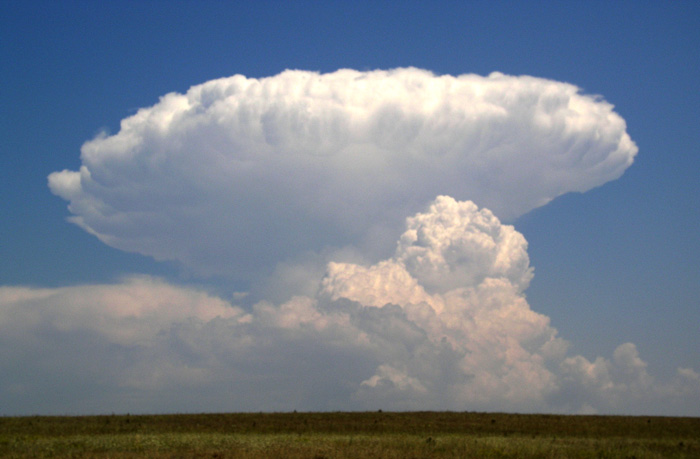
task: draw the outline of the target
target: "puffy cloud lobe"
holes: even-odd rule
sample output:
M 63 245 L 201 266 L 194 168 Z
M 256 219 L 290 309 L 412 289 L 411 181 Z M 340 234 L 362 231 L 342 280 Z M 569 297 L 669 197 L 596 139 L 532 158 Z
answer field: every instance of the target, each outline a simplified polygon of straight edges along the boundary
M 546 361 L 565 352 L 566 343 L 556 337 L 556 330 L 550 327 L 548 318 L 534 312 L 529 307 L 522 294 L 532 276 L 524 238 L 510 226 L 503 225 L 489 210 L 479 210 L 473 202 L 458 202 L 448 196 L 439 196 L 425 212 L 407 219 L 407 230 L 401 237 L 394 257 L 370 267 L 331 263 L 321 291 L 335 300 L 345 298 L 367 305 L 380 307 L 388 303 L 400 305 L 410 320 L 421 328 L 434 346 L 443 341 L 449 344 L 454 352 L 462 357 L 453 363 L 461 375 L 460 382 L 449 387 L 448 391 L 460 405 L 478 404 L 487 399 L 493 404 L 498 400 L 523 407 L 541 402 L 543 395 L 555 387 L 555 376 L 547 369 Z M 393 366 L 384 366 L 363 384 L 377 389 L 383 381 L 385 393 L 391 387 L 398 391 L 407 390 L 414 391 L 420 386 L 409 382 L 422 380 Z
M 683 383 L 679 377 L 672 385 L 678 386 L 674 388 L 658 385 L 647 371 L 647 364 L 639 356 L 636 346 L 632 343 L 624 343 L 616 348 L 611 360 L 599 357 L 592 362 L 581 356 L 577 356 L 564 359 L 560 365 L 562 380 L 559 393 L 554 398 L 561 398 L 562 403 L 572 406 L 578 403 L 585 407 L 604 406 L 608 412 L 634 412 L 637 405 L 654 398 L 669 397 L 667 403 L 679 403 L 668 396 L 678 395 L 687 390 L 696 391 L 700 389 L 700 385 Z M 685 388 L 680 390 L 679 383 Z M 679 368 L 679 375 L 683 371 Z
M 525 76 L 436 75 L 413 67 L 386 71 L 341 70 L 327 74 L 290 70 L 269 78 L 255 79 L 238 75 L 193 86 L 186 94 L 168 93 L 156 104 L 123 120 L 117 135 L 101 135 L 83 145 L 81 170 L 56 172 L 48 176 L 51 191 L 70 202 L 71 220 L 113 247 L 151 256 L 159 260 L 177 260 L 198 273 L 249 277 L 272 268 L 276 262 L 328 247 L 365 246 L 366 255 L 392 242 L 404 220 L 440 193 L 470 200 L 509 220 L 569 191 L 585 191 L 620 176 L 631 163 L 638 150 L 627 134 L 624 120 L 599 98 L 582 95 L 574 85 Z
M 479 284 L 485 277 L 506 278 L 522 292 L 526 289 L 532 277 L 527 250 L 527 243 L 522 235 L 511 226 L 505 226 L 487 209 L 479 210 L 473 202 L 457 202 L 449 196 L 439 196 L 431 206 L 428 212 L 419 214 L 408 219 L 406 232 L 401 236 L 396 256 L 427 289 L 443 292 L 462 286 Z
M 7 413 L 110 412 L 116 408 L 132 412 L 249 410 L 434 409 L 698 414 L 700 377 L 694 369 L 683 368 L 671 383 L 656 383 L 632 343 L 621 344 L 610 359 L 599 357 L 592 362 L 581 356 L 566 357 L 566 346 L 546 317 L 531 310 L 522 292 L 531 274 L 523 237 L 474 204 L 440 196 L 424 211 L 407 220 L 407 234 L 424 232 L 432 237 L 420 246 L 420 257 L 459 265 L 471 254 L 481 262 L 482 272 L 470 265 L 463 285 L 440 284 L 431 290 L 421 284 L 433 278 L 430 270 L 406 268 L 414 244 L 401 238 L 394 256 L 373 265 L 330 263 L 317 296 L 297 296 L 279 304 L 259 302 L 248 311 L 203 291 L 171 285 L 148 277 L 129 278 L 119 284 L 46 289 L 1 287 L 0 301 L 0 389 Z M 53 384 L 47 401 L 37 397 L 47 380 Z M 444 257 L 448 246 L 460 251 L 459 257 Z M 440 262 L 427 265 L 444 270 Z

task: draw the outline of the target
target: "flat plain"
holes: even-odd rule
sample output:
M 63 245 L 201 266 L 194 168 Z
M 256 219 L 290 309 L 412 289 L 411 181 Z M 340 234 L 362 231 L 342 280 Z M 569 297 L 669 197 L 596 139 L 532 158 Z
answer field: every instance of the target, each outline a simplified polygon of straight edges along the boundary
M 700 457 L 700 418 L 686 417 L 596 416 L 455 412 L 377 412 L 272 413 L 65 416 L 0 417 L 0 458 L 78 458 L 129 458 L 142 457 L 165 458 L 354 458 L 452 458 L 475 457 L 599 458 L 639 458 Z

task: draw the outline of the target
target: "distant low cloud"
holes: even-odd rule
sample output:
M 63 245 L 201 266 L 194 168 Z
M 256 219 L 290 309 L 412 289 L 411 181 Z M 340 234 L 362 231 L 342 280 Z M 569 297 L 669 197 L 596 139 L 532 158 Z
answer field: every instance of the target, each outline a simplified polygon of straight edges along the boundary
M 265 300 L 245 309 L 201 290 L 176 286 L 150 277 L 132 277 L 114 285 L 81 286 L 52 289 L 0 287 L 0 396 L 5 402 L 2 414 L 97 412 L 121 410 L 132 412 L 251 410 L 425 409 L 635 413 L 640 414 L 697 414 L 700 409 L 700 377 L 694 369 L 680 368 L 676 376 L 660 382 L 651 375 L 633 343 L 620 344 L 610 359 L 599 357 L 592 362 L 583 357 L 567 355 L 567 343 L 557 335 L 548 318 L 531 310 L 523 293 L 532 275 L 524 237 L 489 211 L 442 195 L 407 220 L 393 255 L 373 264 L 329 263 L 316 296 L 297 296 L 277 304 Z
M 302 255 L 351 248 L 374 262 L 390 252 L 404 220 L 441 194 L 472 201 L 508 221 L 567 192 L 587 190 L 619 177 L 632 162 L 638 150 L 626 132 L 625 121 L 601 98 L 582 94 L 575 85 L 526 76 L 435 75 L 425 70 L 406 68 L 387 71 L 340 70 L 329 74 L 290 70 L 269 78 L 255 79 L 238 75 L 193 86 L 186 94 L 168 93 L 158 103 L 122 121 L 119 133 L 99 136 L 83 145 L 80 171 L 59 171 L 48 176 L 51 191 L 69 202 L 71 220 L 112 247 L 165 260 L 175 260 L 196 273 L 248 280 L 270 273 L 279 262 L 297 262 Z

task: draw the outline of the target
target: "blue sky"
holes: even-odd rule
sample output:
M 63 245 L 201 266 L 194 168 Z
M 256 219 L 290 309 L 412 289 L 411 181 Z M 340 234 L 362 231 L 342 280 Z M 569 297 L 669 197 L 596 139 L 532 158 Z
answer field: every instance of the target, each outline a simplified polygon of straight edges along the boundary
M 254 300 L 236 300 L 235 291 L 256 291 L 250 296 L 279 306 L 287 300 L 282 287 L 261 287 L 270 281 L 236 276 L 207 276 L 178 262 L 157 262 L 151 257 L 110 247 L 67 220 L 66 201 L 50 192 L 46 176 L 59 170 L 79 170 L 81 145 L 101 133 L 118 134 L 121 120 L 159 102 L 159 97 L 219 78 L 240 74 L 250 78 L 273 77 L 288 68 L 326 73 L 345 68 L 364 72 L 414 66 L 441 75 L 488 74 L 525 75 L 577 85 L 583 94 L 600 95 L 626 123 L 626 131 L 640 150 L 625 174 L 585 193 L 570 193 L 506 221 L 524 236 L 535 277 L 523 294 L 532 310 L 549 318 L 559 336 L 570 343 L 567 356 L 610 360 L 620 344 L 632 342 L 656 383 L 672 385 L 678 367 L 700 372 L 700 207 L 699 152 L 700 94 L 700 6 L 692 2 L 456 2 L 35 2 L 2 2 L 0 18 L 0 124 L 5 175 L 0 183 L 3 210 L 0 225 L 0 286 L 35 290 L 93 286 L 120 285 L 126 276 L 143 275 L 170 288 L 194 289 L 248 311 Z M 24 394 L 6 413 L 115 412 L 152 390 L 142 385 L 111 387 L 88 371 L 80 385 L 41 361 L 41 349 L 23 354 L 12 349 L 37 330 L 29 329 L 23 337 L 3 340 L 2 374 L 15 374 L 0 379 L 2 398 Z M 569 406 L 548 401 L 530 406 L 501 400 L 494 394 L 492 404 L 477 408 L 546 411 L 653 412 L 700 415 L 697 380 L 674 404 L 650 398 L 633 402 L 579 394 L 582 403 Z M 420 377 L 406 369 L 401 377 L 378 357 L 374 367 L 360 358 L 358 374 L 328 379 L 376 389 L 383 377 L 397 388 L 419 387 Z M 351 403 L 331 390 L 325 404 L 268 402 L 263 390 L 250 399 L 262 401 L 256 406 L 232 403 L 223 409 L 351 409 L 371 406 Z M 203 411 L 219 406 L 205 399 L 182 403 L 175 387 L 159 401 L 131 407 L 131 411 Z M 29 380 L 38 374 L 64 378 L 69 404 L 36 394 L 43 386 Z M 61 359 L 73 359 L 78 337 L 65 335 L 64 351 L 50 357 L 61 368 Z M 260 386 L 275 394 L 284 380 L 262 374 Z M 397 391 L 389 408 L 411 408 Z M 443 402 L 426 401 L 416 407 L 441 409 Z M 97 395 L 80 398 L 81 384 Z M 360 391 L 351 393 L 368 403 L 373 399 Z M 212 397 L 222 389 L 209 381 Z M 88 320 L 82 332 L 94 331 Z M 365 257 L 365 266 L 379 261 Z

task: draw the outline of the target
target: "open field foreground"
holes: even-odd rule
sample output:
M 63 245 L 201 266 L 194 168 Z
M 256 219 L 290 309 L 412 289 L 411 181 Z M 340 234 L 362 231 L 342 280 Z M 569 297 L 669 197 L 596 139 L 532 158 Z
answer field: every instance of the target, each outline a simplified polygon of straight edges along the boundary
M 247 458 L 274 457 L 307 458 L 346 458 L 369 457 L 377 458 L 538 457 L 603 457 L 607 458 L 700 457 L 700 418 L 534 415 L 438 412 L 383 413 L 269 413 L 172 415 L 128 415 L 61 417 L 45 416 L 0 418 L 0 456 L 11 458 L 34 457 L 76 457 L 115 458 L 151 457 L 160 458 L 186 457 Z

